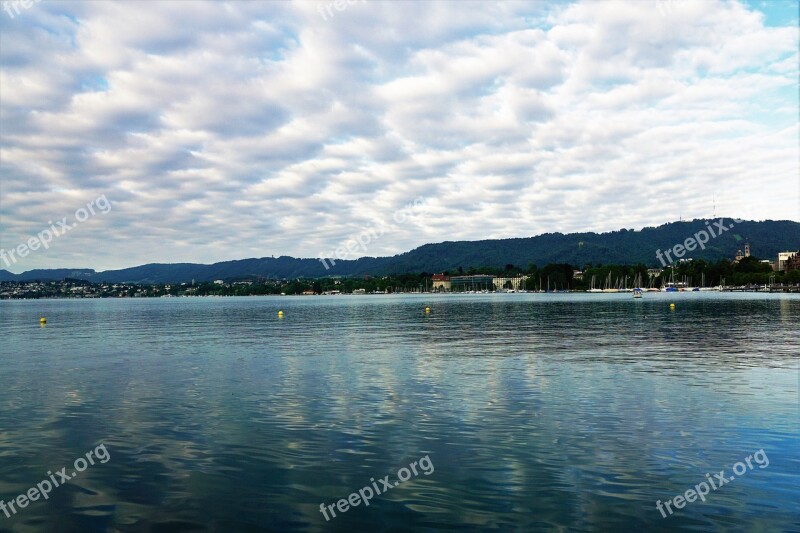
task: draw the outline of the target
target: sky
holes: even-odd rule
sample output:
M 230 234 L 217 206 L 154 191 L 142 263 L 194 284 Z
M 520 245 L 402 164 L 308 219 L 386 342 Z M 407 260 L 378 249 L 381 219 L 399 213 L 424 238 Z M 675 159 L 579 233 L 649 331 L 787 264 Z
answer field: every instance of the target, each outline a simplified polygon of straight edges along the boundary
M 748 2 L 697 0 L 549 2 L 386 2 L 371 0 L 280 2 L 41 1 L 0 3 L 0 248 L 17 252 L 0 261 L 0 267 L 16 273 L 36 268 L 120 268 L 155 262 L 212 262 L 253 257 L 336 257 L 361 234 L 362 245 L 346 252 L 345 258 L 394 255 L 431 242 L 531 236 L 543 233 L 632 229 L 713 215 L 758 220 L 800 220 L 798 124 L 798 5 L 797 1 Z

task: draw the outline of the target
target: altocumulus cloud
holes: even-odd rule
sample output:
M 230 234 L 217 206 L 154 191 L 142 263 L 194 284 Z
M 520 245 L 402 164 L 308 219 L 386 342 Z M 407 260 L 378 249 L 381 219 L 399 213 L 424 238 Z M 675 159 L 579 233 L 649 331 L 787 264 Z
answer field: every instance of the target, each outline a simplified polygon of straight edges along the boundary
M 370 247 L 370 255 L 387 255 L 433 241 L 534 235 L 546 231 L 606 230 L 654 225 L 679 218 L 709 217 L 714 196 L 721 216 L 797 219 L 798 47 L 796 3 L 771 3 L 768 17 L 758 3 L 720 2 L 433 3 L 367 1 L 323 19 L 315 2 L 39 2 L 12 19 L 0 11 L 0 247 L 13 247 L 102 193 L 114 204 L 109 216 L 92 218 L 43 253 L 31 254 L 14 269 L 58 267 L 116 268 L 154 261 L 212 261 L 283 254 L 309 257 L 386 218 L 421 195 L 427 199 L 424 219 L 403 225 Z

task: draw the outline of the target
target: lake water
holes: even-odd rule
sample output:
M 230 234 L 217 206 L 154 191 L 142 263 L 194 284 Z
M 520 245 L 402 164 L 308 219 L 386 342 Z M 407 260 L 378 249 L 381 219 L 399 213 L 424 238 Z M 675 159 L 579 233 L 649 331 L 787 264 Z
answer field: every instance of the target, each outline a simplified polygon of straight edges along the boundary
M 639 301 L 626 294 L 521 294 L 0 301 L 0 499 L 9 502 L 63 467 L 74 473 L 74 460 L 103 445 L 109 454 L 61 486 L 7 518 L 0 512 L 0 531 L 362 531 L 445 530 L 596 531 L 601 530 L 800 531 L 800 375 L 799 362 L 800 298 L 796 295 L 692 293 L 648 293 Z M 663 517 L 655 503 L 678 497 L 720 471 L 728 478 L 739 461 L 746 470 L 710 494 Z M 342 513 L 336 502 L 387 476 L 416 461 L 417 475 Z

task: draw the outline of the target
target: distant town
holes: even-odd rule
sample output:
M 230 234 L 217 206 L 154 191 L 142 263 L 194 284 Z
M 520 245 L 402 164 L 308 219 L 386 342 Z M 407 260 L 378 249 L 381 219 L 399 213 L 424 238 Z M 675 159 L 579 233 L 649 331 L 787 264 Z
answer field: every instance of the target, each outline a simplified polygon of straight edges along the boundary
M 533 263 L 524 268 L 509 264 L 502 268 L 459 268 L 452 272 L 403 274 L 390 276 L 329 277 L 314 279 L 260 279 L 220 280 L 166 284 L 118 283 L 95 283 L 84 280 L 68 278 L 56 281 L 8 281 L 0 283 L 0 299 L 79 298 L 121 298 L 286 295 L 354 295 L 404 293 L 549 292 L 628 292 L 638 288 L 651 291 L 736 290 L 779 292 L 800 292 L 800 251 L 781 252 L 774 261 L 751 256 L 749 244 L 732 259 L 715 262 L 686 259 L 662 269 L 648 268 L 644 265 L 585 265 L 581 270 L 567 264 L 549 264 L 540 269 Z

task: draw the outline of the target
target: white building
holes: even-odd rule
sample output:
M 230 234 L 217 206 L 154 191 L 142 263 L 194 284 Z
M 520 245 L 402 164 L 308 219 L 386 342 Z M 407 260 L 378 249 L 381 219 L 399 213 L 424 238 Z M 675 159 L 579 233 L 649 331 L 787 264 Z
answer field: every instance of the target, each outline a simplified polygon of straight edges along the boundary
M 521 276 L 519 277 L 496 277 L 493 279 L 493 283 L 496 289 L 500 289 L 509 288 L 516 290 L 521 290 L 525 288 L 525 282 L 528 278 L 528 276 Z

